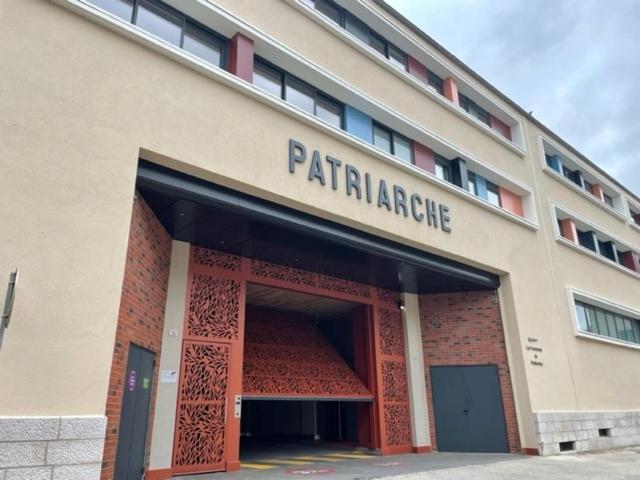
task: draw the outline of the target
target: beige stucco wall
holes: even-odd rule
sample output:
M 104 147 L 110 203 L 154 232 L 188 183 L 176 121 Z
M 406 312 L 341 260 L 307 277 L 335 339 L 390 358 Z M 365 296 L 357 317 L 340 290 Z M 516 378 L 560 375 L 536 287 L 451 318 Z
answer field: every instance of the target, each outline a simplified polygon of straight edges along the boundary
M 550 263 L 553 267 L 548 278 L 554 284 L 554 296 L 549 298 L 550 317 L 540 318 L 540 340 L 548 343 L 551 336 L 555 337 L 554 343 L 559 348 L 545 349 L 544 358 L 546 363 L 555 362 L 562 355 L 569 359 L 571 366 L 570 374 L 563 378 L 551 380 L 544 374 L 530 375 L 530 385 L 534 410 L 637 410 L 640 406 L 640 385 L 637 374 L 640 364 L 640 350 L 579 337 L 575 336 L 567 288 L 573 288 L 640 312 L 640 282 L 638 278 L 556 241 L 550 206 L 551 201 L 590 221 L 594 225 L 640 250 L 640 234 L 620 219 L 588 200 L 541 169 L 540 151 L 537 137 L 542 133 L 532 125 L 527 125 L 528 137 L 533 162 L 536 166 L 535 173 L 542 223 Z M 562 382 L 570 385 L 573 396 L 560 396 L 555 393 Z
M 156 397 L 156 413 L 153 419 L 151 446 L 149 461 L 149 469 L 157 469 L 170 468 L 172 464 L 173 443 L 176 417 L 176 406 L 178 395 L 178 382 L 168 382 L 163 378 L 163 372 L 177 371 L 179 377 L 182 348 L 183 326 L 185 311 L 190 244 L 174 240 L 172 244 L 171 262 L 166 305 L 162 349 L 159 365 L 160 372 Z
M 328 70 L 358 89 L 375 98 L 393 110 L 409 118 L 468 152 L 483 152 L 482 157 L 507 174 L 518 178 L 529 179 L 529 170 L 527 164 L 521 157 L 453 113 L 445 109 L 427 95 L 420 93 L 412 86 L 387 69 L 374 62 L 359 50 L 336 36 L 319 24 L 298 11 L 285 1 L 256 2 L 251 0 L 221 0 L 215 2 L 257 28 L 286 45 L 316 64 Z
M 533 126 L 527 129 L 529 155 L 524 159 L 413 89 L 319 27 L 284 2 L 223 1 L 219 2 L 318 64 L 527 185 L 539 188 L 536 200 L 544 231 L 535 231 L 499 215 L 393 164 L 389 164 L 316 126 L 273 108 L 50 2 L 34 0 L 5 0 L 0 19 L 5 40 L 0 45 L 1 156 L 0 208 L 0 274 L 20 265 L 21 275 L 13 321 L 0 354 L 0 414 L 62 415 L 104 412 L 138 155 L 141 149 L 147 159 L 332 220 L 502 274 L 501 300 L 524 446 L 536 446 L 529 410 L 595 408 L 614 410 L 640 408 L 640 384 L 631 380 L 639 367 L 638 351 L 574 338 L 564 287 L 571 285 L 639 310 L 638 280 L 555 242 L 550 226 L 548 198 L 553 198 L 637 245 L 638 234 L 585 200 L 574 197 L 540 169 Z M 453 232 L 444 233 L 347 196 L 342 183 L 337 192 L 307 180 L 304 166 L 293 176 L 286 169 L 289 137 L 373 174 L 450 206 Z M 527 337 L 537 337 L 544 350 L 544 367 L 531 367 L 525 347 Z

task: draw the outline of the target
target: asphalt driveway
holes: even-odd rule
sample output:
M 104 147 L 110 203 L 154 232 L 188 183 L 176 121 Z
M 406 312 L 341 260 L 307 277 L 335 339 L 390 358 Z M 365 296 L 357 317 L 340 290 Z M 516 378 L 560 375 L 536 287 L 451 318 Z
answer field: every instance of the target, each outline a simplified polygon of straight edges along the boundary
M 302 453 L 297 455 L 264 461 L 268 468 L 256 468 L 256 463 L 232 473 L 198 475 L 179 477 L 184 480 L 277 480 L 303 478 L 318 480 L 488 480 L 640 480 L 640 447 L 583 454 L 568 454 L 551 457 L 537 457 L 503 454 L 436 453 L 423 455 L 400 455 L 384 457 L 369 456 L 358 452 Z

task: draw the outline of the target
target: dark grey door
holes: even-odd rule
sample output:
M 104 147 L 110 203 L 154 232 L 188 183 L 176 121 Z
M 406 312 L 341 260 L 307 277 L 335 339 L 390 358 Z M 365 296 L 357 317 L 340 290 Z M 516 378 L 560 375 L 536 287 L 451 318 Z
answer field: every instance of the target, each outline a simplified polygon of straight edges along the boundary
M 500 389 L 497 367 L 490 365 L 481 366 L 453 366 L 431 367 L 430 371 L 435 422 L 437 445 L 439 451 L 475 452 L 508 452 L 508 445 L 503 405 Z
M 143 474 L 146 442 L 154 363 L 155 354 L 135 345 L 130 345 L 129 349 L 127 367 L 124 380 L 124 389 L 118 438 L 114 479 L 121 480 L 140 480 Z

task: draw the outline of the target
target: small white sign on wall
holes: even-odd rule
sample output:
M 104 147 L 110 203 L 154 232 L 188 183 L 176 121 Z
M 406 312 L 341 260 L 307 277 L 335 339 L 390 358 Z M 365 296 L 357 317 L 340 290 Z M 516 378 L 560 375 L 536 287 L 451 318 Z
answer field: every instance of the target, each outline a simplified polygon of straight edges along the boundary
M 178 375 L 178 374 L 177 370 L 161 370 L 160 375 L 160 383 L 177 383 Z

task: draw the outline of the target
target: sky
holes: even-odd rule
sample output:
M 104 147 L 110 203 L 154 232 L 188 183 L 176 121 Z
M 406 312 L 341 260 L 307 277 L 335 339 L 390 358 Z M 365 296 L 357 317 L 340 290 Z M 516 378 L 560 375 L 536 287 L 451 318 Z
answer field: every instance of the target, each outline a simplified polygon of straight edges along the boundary
M 514 101 L 574 147 L 634 192 L 640 196 L 640 68 L 640 0 L 385 0 L 393 7 Z

